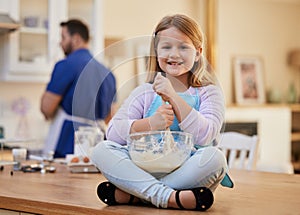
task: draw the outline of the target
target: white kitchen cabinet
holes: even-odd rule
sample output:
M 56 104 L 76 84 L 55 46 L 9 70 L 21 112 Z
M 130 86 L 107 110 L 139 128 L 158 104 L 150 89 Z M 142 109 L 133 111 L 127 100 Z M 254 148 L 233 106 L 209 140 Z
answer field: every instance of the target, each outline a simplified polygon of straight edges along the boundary
M 256 106 L 252 106 L 231 106 L 226 108 L 226 122 L 231 123 L 248 123 L 250 122 L 257 123 L 257 134 L 259 139 L 256 164 L 256 170 L 262 171 L 282 173 L 294 173 L 291 157 L 291 130 L 292 114 L 290 106 L 286 105 L 260 105 Z
M 75 0 L 12 0 L 7 2 L 8 6 L 6 7 L 10 16 L 20 23 L 21 27 L 16 31 L 8 35 L 2 36 L 5 44 L 0 45 L 2 52 L 2 58 L 1 79 L 8 81 L 17 81 L 44 82 L 48 81 L 54 65 L 59 59 L 63 58 L 63 53 L 59 45 L 60 39 L 60 22 L 65 21 L 69 18 L 79 18 L 86 22 L 90 28 L 92 38 L 91 43 L 92 52 L 96 53 L 103 48 L 102 19 L 102 0 L 89 0 L 85 1 Z

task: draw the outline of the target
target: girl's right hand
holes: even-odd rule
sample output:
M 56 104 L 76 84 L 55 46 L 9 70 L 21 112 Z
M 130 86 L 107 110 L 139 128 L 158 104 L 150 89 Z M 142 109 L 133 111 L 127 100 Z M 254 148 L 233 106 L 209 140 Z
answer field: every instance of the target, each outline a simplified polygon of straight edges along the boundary
M 149 116 L 149 121 L 151 130 L 164 130 L 172 125 L 174 118 L 174 112 L 172 108 L 172 105 L 168 104 L 164 104 L 160 106 L 155 113 L 155 114 L 150 117 Z
M 176 94 L 176 92 L 173 87 L 169 79 L 163 76 L 161 72 L 158 72 L 154 80 L 153 85 L 153 89 L 157 94 L 161 96 L 163 100 L 169 102 L 170 100 L 170 98 L 174 97 Z

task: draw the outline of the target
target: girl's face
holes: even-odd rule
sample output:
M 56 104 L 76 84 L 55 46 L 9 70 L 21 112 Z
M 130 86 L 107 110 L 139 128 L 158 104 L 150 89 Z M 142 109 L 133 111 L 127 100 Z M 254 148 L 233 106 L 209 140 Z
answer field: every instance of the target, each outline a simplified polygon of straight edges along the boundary
M 158 63 L 161 69 L 168 74 L 174 76 L 174 77 L 183 75 L 191 70 L 195 62 L 199 60 L 201 52 L 201 48 L 197 49 L 194 46 L 191 39 L 186 35 L 180 31 L 176 27 L 172 27 L 158 33 L 159 35 L 159 39 L 157 47 L 157 51 Z

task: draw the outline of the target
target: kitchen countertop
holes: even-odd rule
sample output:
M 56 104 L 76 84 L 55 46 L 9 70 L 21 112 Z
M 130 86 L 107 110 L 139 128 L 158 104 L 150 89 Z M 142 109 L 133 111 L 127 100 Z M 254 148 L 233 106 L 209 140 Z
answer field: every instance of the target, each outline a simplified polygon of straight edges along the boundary
M 0 208 L 42 214 L 86 214 L 88 213 L 95 214 L 106 206 L 97 199 L 96 192 L 96 186 L 100 183 L 98 182 L 105 180 L 101 174 L 91 174 L 87 173 L 83 174 L 74 174 L 69 172 L 66 165 L 54 164 L 57 168 L 55 173 L 45 173 L 43 174 L 39 172 L 31 173 L 24 173 L 20 171 L 14 171 L 12 176 L 10 173 L 12 166 L 5 166 L 4 171 L 0 173 Z M 113 214 L 108 212 L 103 214 Z
M 66 165 L 60 164 L 54 164 L 57 168 L 56 173 L 48 173 L 42 174 L 38 172 L 34 173 L 25 173 L 18 171 L 10 174 L 12 166 L 5 166 L 4 170 L 0 172 L 0 208 L 9 210 L 20 211 L 38 214 L 123 214 L 137 215 L 140 214 L 153 215 L 157 214 L 162 215 L 173 214 L 171 215 L 188 214 L 200 214 L 195 211 L 190 211 L 159 209 L 153 207 L 131 206 L 112 206 L 108 207 L 97 198 L 96 191 L 97 185 L 106 179 L 99 173 L 71 173 Z M 207 212 L 210 214 L 228 214 L 232 215 L 237 214 L 280 214 L 299 214 L 300 208 L 299 204 L 300 186 L 300 175 L 281 174 L 247 171 L 232 170 L 231 175 L 235 182 L 235 187 L 232 189 L 221 187 L 218 188 L 215 194 L 215 203 Z

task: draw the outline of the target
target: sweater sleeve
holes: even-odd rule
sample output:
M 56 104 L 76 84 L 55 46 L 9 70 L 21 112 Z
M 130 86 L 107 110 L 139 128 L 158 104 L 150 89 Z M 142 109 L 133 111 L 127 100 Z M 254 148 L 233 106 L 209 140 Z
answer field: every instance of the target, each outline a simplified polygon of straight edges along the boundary
M 215 85 L 210 85 L 203 87 L 199 88 L 200 104 L 199 110 L 192 109 L 192 110 L 184 120 L 179 125 L 183 131 L 193 134 L 195 143 L 195 145 L 205 146 L 207 145 L 214 144 L 220 133 L 224 120 L 225 110 L 225 106 L 224 97 L 222 91 L 220 87 Z
M 135 120 L 140 119 L 144 117 L 146 111 L 149 107 L 154 96 L 154 92 L 152 88 L 152 85 L 148 84 L 144 84 L 136 88 L 135 88 L 119 109 L 110 122 L 107 129 L 106 135 L 107 139 L 118 143 L 122 145 L 126 145 L 126 140 L 130 132 L 131 125 Z

